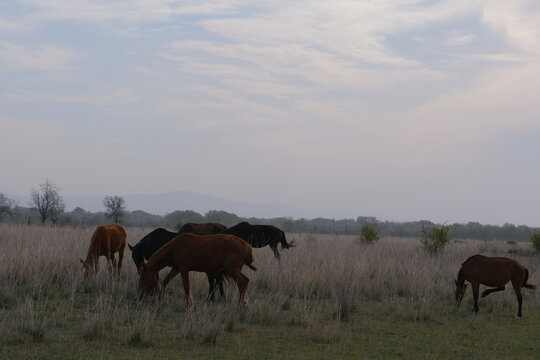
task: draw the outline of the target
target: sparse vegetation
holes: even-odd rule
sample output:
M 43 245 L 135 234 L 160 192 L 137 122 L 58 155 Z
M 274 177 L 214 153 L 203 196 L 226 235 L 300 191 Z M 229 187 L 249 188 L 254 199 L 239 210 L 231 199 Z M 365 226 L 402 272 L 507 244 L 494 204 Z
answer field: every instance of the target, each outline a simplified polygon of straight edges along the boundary
M 524 293 L 524 319 L 518 322 L 514 320 L 515 296 L 510 290 L 482 299 L 481 313 L 471 316 L 472 297 L 468 296 L 459 310 L 452 307 L 453 280 L 462 262 L 485 246 L 483 242 L 467 241 L 449 245 L 441 257 L 427 257 L 415 250 L 417 242 L 413 239 L 382 238 L 371 246 L 354 246 L 354 236 L 316 235 L 316 246 L 309 245 L 305 237 L 297 236 L 298 247 L 286 253 L 278 264 L 269 248 L 255 249 L 254 255 L 259 271 L 245 273 L 252 279 L 248 291 L 249 307 L 240 311 L 237 304 L 237 291 L 233 283 L 226 286 L 227 302 L 206 303 L 207 282 L 205 274 L 191 273 L 194 308 L 187 312 L 180 278 L 171 282 L 168 295 L 162 304 L 153 300 L 138 302 L 136 292 L 138 273 L 128 257 L 119 282 L 111 279 L 104 266 L 94 278 L 82 282 L 78 259 L 86 250 L 94 227 L 51 227 L 0 224 L 0 334 L 0 358 L 145 358 L 156 357 L 244 359 L 321 358 L 451 358 L 457 356 L 468 358 L 536 358 L 537 325 L 540 320 L 540 295 L 539 291 Z M 525 250 L 514 257 L 530 269 L 529 283 L 540 284 L 540 255 L 524 243 L 511 247 Z M 485 255 L 506 254 L 510 249 L 505 242 L 492 242 L 485 250 Z M 127 228 L 131 244 L 144 236 L 150 229 Z
M 433 226 L 428 230 L 425 229 L 424 225 L 422 225 L 421 236 L 419 240 L 421 244 L 421 248 L 426 252 L 432 255 L 438 254 L 443 252 L 446 246 L 450 243 L 452 238 L 449 234 L 449 228 L 442 225 L 441 227 Z
M 374 224 L 368 223 L 364 223 L 366 224 L 363 224 L 360 230 L 359 242 L 363 244 L 372 244 L 381 238 Z
M 532 234 L 531 235 L 531 241 L 532 245 L 536 250 L 540 252 L 540 231 L 539 231 Z
M 119 223 L 120 220 L 124 217 L 126 209 L 125 208 L 125 202 L 124 198 L 116 195 L 112 196 L 106 195 L 103 201 L 103 205 L 106 209 L 105 215 L 110 218 L 112 218 L 115 223 Z

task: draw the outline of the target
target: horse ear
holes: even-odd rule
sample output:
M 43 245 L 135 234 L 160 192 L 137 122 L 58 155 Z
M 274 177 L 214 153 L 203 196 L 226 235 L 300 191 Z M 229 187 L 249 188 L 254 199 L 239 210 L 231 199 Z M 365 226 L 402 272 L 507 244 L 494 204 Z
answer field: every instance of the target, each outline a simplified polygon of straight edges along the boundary
M 130 251 L 133 251 L 133 245 L 132 247 L 129 243 L 128 246 L 128 247 Z

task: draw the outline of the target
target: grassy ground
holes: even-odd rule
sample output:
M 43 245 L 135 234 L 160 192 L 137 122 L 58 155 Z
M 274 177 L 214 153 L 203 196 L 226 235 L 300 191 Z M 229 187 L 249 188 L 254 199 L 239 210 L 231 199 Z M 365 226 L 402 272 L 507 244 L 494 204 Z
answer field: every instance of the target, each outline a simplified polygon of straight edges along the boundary
M 472 315 L 472 295 L 467 294 L 461 309 L 454 308 L 452 302 L 453 280 L 461 264 L 468 256 L 479 253 L 517 258 L 530 272 L 530 283 L 540 285 L 540 256 L 526 244 L 491 243 L 468 241 L 450 244 L 443 256 L 430 257 L 417 249 L 418 241 L 411 239 L 383 239 L 373 245 L 359 245 L 353 237 L 316 235 L 312 236 L 287 235 L 297 241 L 299 247 L 283 251 L 281 264 L 275 260 L 269 248 L 255 249 L 255 264 L 261 269 L 255 273 L 245 267 L 243 272 L 252 280 L 248 292 L 250 304 L 246 310 L 237 305 L 238 291 L 232 283 L 226 286 L 227 302 L 206 304 L 207 283 L 204 274 L 191 273 L 195 307 L 187 312 L 180 277 L 173 279 L 163 304 L 152 301 L 138 302 L 136 298 L 137 274 L 128 250 L 120 282 L 111 280 L 104 268 L 98 275 L 86 282 L 81 279 L 79 258 L 85 256 L 93 228 L 50 228 L 31 226 L 0 225 L 0 342 L 0 359 L 97 359 L 187 358 L 192 359 L 316 359 L 443 358 L 538 359 L 540 352 L 538 333 L 540 321 L 540 291 L 524 290 L 523 319 L 516 319 L 517 305 L 512 289 L 480 299 L 480 313 Z M 132 245 L 152 229 L 127 228 L 129 241 Z

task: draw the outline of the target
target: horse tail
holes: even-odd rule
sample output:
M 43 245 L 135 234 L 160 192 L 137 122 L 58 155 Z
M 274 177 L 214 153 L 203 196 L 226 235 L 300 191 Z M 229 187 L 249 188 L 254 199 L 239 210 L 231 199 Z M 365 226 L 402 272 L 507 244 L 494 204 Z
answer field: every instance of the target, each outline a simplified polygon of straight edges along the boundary
M 525 277 L 523 282 L 522 287 L 530 289 L 536 290 L 538 287 L 534 285 L 528 284 L 527 283 L 529 277 L 529 273 L 527 268 L 525 268 Z
M 251 270 L 256 271 L 258 270 L 258 268 L 252 264 L 254 260 L 253 255 L 253 250 L 251 246 L 250 245 L 247 249 L 247 253 L 246 256 L 244 260 L 244 264 L 248 266 Z
M 288 249 L 296 246 L 295 242 L 293 239 L 291 242 L 287 243 L 286 239 L 285 234 L 282 230 L 281 233 L 280 240 L 281 248 L 284 249 Z

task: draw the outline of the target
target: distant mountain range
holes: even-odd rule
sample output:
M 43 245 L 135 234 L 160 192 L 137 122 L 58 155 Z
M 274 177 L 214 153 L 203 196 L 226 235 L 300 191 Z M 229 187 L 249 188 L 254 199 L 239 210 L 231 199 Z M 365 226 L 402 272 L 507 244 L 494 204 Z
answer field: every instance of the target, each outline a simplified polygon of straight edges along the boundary
M 210 210 L 221 210 L 236 214 L 242 217 L 254 217 L 267 218 L 278 217 L 309 218 L 320 216 L 311 211 L 298 208 L 283 204 L 269 204 L 242 202 L 234 201 L 216 196 L 203 194 L 187 191 L 178 191 L 159 194 L 136 194 L 122 195 L 126 203 L 126 207 L 129 211 L 140 210 L 153 214 L 162 215 L 178 210 L 191 210 L 204 214 Z M 77 207 L 93 212 L 104 211 L 103 202 L 104 196 L 63 196 L 64 202 L 66 206 L 66 210 L 70 211 Z M 7 195 L 8 197 L 17 201 L 20 206 L 29 206 L 29 196 Z

